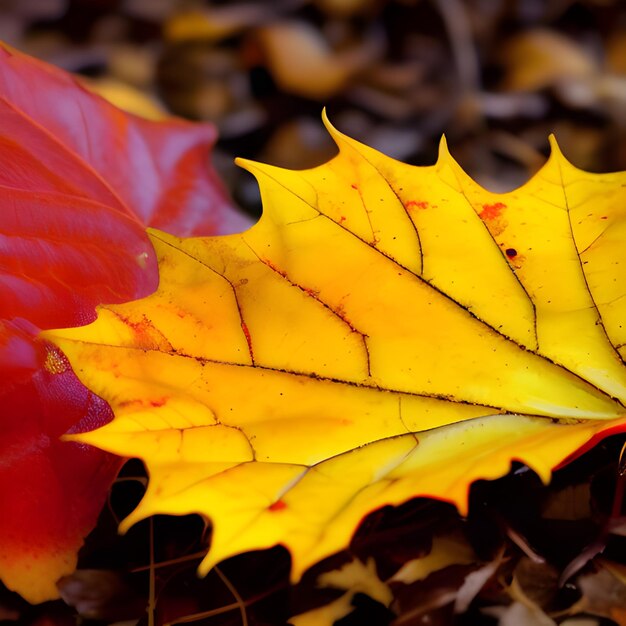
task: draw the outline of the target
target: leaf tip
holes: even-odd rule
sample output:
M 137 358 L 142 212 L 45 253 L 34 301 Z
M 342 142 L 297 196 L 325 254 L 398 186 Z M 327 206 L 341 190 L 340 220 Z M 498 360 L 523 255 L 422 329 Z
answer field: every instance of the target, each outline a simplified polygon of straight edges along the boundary
M 196 571 L 198 578 L 202 578 L 206 577 L 216 564 L 215 559 L 210 558 L 210 549 L 207 554 L 199 564 Z
M 60 440 L 64 442 L 69 442 L 84 443 L 82 439 L 82 437 L 83 433 L 66 433 L 60 436 Z
M 266 164 L 243 158 L 237 157 L 235 160 L 235 164 L 248 172 L 254 176 L 260 186 L 261 186 L 261 174 L 267 174 L 274 168 L 271 166 Z
M 142 505 L 144 500 L 142 500 L 139 506 L 132 511 L 128 516 L 121 520 L 118 526 L 118 534 L 123 536 L 129 531 L 132 526 L 141 521 L 149 517 L 153 513 L 149 512 L 143 512 Z
M 324 105 L 321 115 L 324 126 L 331 132 L 331 129 L 336 130 L 330 121 L 328 116 L 327 109 Z
M 452 159 L 451 153 L 450 153 L 447 141 L 445 134 L 442 134 L 439 144 L 438 153 L 438 161 L 448 161 Z
M 276 173 L 282 171 L 287 171 L 282 168 L 248 159 L 237 157 L 235 160 L 235 164 L 245 170 L 252 174 L 255 178 L 259 179 L 259 174 L 273 175 L 276 176 Z
M 100 443 L 98 436 L 94 437 L 93 435 L 97 430 L 100 431 L 106 427 L 106 425 L 99 428 L 99 429 L 82 432 L 67 432 L 60 436 L 60 440 L 64 442 L 72 443 L 97 447 L 102 449 Z
M 327 114 L 326 107 L 324 107 L 322 111 L 322 120 L 324 125 L 328 132 L 331 136 L 336 145 L 341 149 L 341 144 L 346 142 L 350 139 L 342 133 L 331 123 Z
M 562 164 L 566 164 L 574 168 L 574 169 L 578 169 L 569 160 L 562 151 L 555 135 L 552 132 L 548 137 L 550 149 L 550 159 L 554 159 Z
M 242 158 L 237 156 L 234 161 L 237 166 L 251 173 L 253 173 L 254 168 L 256 164 L 255 162 L 248 159 Z
M 551 157 L 552 156 L 559 158 L 566 159 L 559 145 L 555 135 L 552 132 L 548 137 L 550 148 Z

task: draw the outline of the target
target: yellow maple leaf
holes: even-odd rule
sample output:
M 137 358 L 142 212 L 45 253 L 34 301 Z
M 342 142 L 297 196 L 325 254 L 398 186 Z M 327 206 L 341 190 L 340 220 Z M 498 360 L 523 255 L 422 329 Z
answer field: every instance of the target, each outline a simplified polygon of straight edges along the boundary
M 401 164 L 343 135 L 327 124 L 341 152 L 331 162 L 311 170 L 291 171 L 249 162 L 241 163 L 258 177 L 265 211 L 260 222 L 242 235 L 182 240 L 153 230 L 150 234 L 160 262 L 159 292 L 137 302 L 100 308 L 98 320 L 86 327 L 47 333 L 69 357 L 83 383 L 109 401 L 117 417 L 107 427 L 73 437 L 121 455 L 143 458 L 150 473 L 149 489 L 138 508 L 122 523 L 122 530 L 148 515 L 201 513 L 212 521 L 212 547 L 199 569 L 204 574 L 219 560 L 241 552 L 282 544 L 292 551 L 294 579 L 317 560 L 345 547 L 361 518 L 373 509 L 423 495 L 448 500 L 466 512 L 468 487 L 476 478 L 495 478 L 508 472 L 512 458 L 525 462 L 547 482 L 553 468 L 598 434 L 626 429 L 626 325 L 626 173 L 591 175 L 569 164 L 555 146 L 545 167 L 521 189 L 496 195 L 475 184 L 450 157 L 444 142 L 436 166 L 420 168 Z

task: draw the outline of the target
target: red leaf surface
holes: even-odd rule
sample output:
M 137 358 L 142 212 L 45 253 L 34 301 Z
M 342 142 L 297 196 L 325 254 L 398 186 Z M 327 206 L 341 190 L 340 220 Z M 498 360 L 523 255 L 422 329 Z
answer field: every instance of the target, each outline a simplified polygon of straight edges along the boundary
M 6 105 L 25 118 L 57 144 L 62 144 L 98 181 L 101 188 L 92 199 L 99 200 L 113 196 L 145 224 L 182 236 L 230 233 L 245 229 L 249 221 L 233 209 L 217 176 L 208 164 L 209 152 L 216 136 L 214 126 L 205 124 L 193 124 L 180 120 L 170 120 L 165 123 L 153 122 L 125 113 L 85 89 L 70 74 L 14 51 L 0 48 L 0 96 Z M 72 182 L 84 181 L 83 175 L 74 174 Z M 84 192 L 96 190 L 95 181 Z M 65 178 L 68 172 L 56 170 L 59 176 Z
M 59 441 L 61 434 L 99 427 L 112 419 L 108 405 L 88 391 L 77 380 L 60 351 L 34 338 L 40 329 L 83 324 L 95 318 L 96 304 L 121 302 L 145 296 L 156 288 L 158 277 L 154 254 L 143 227 L 157 226 L 182 235 L 231 233 L 247 226 L 247 220 L 232 208 L 207 159 L 216 134 L 211 126 L 190 124 L 182 121 L 152 122 L 124 113 L 80 86 L 71 75 L 12 50 L 0 49 L 0 580 L 34 603 L 58 596 L 54 581 L 74 568 L 77 550 L 96 519 L 122 460 L 87 446 Z

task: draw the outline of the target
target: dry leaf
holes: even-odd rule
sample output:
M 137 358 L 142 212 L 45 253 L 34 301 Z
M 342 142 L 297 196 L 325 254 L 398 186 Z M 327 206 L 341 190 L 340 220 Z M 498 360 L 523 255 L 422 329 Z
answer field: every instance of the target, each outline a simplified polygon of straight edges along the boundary
M 111 622 L 132 618 L 139 618 L 145 610 L 145 598 L 136 592 L 121 573 L 109 570 L 79 569 L 70 575 L 62 578 L 58 581 L 58 585 L 61 597 L 69 606 L 73 606 L 82 618 L 94 620 L 104 620 Z
M 483 565 L 474 571 L 470 572 L 456 594 L 454 605 L 454 612 L 458 614 L 466 611 L 474 599 L 494 575 L 504 560 L 504 549 L 501 549 L 491 561 Z
M 547 563 L 538 563 L 527 557 L 522 557 L 515 568 L 512 581 L 508 591 L 512 599 L 525 605 L 533 610 L 538 609 L 543 610 L 555 596 L 558 590 L 559 572 Z
M 295 616 L 288 621 L 295 626 L 332 626 L 335 621 L 349 614 L 353 609 L 352 600 L 355 594 L 363 593 L 384 605 L 388 607 L 393 598 L 391 591 L 387 585 L 380 580 L 377 574 L 375 561 L 369 558 L 366 564 L 357 558 L 338 569 L 324 573 L 318 579 L 318 586 L 346 590 L 346 593 L 331 603 Z
M 608 568 L 601 565 L 597 571 L 580 576 L 577 582 L 582 592 L 583 596 L 576 605 L 575 610 L 612 619 L 621 626 L 626 625 L 626 582 Z
M 455 564 L 469 564 L 474 562 L 478 559 L 470 546 L 460 538 L 444 536 L 435 536 L 433 540 L 431 551 L 426 556 L 408 561 L 392 576 L 391 581 L 409 584 L 424 579 L 434 572 Z
M 335 52 L 320 30 L 305 22 L 296 20 L 284 20 L 265 26 L 256 32 L 267 59 L 268 68 L 276 81 L 286 92 L 318 100 L 325 100 L 339 92 L 354 75 L 365 68 L 375 60 L 379 53 L 379 42 L 374 38 L 364 38 L 362 42 L 344 50 Z
M 598 72 L 598 64 L 586 52 L 581 45 L 555 31 L 540 29 L 536 29 L 519 34 L 508 41 L 503 51 L 501 59 L 507 70 L 504 87 L 511 90 L 537 90 L 570 80 L 589 79 Z
M 179 42 L 200 40 L 217 41 L 235 35 L 240 31 L 263 22 L 274 16 L 274 12 L 265 5 L 251 3 L 201 9 L 192 9 L 174 14 L 165 24 L 165 38 L 170 41 Z
M 515 602 L 508 607 L 489 610 L 485 609 L 483 612 L 498 618 L 498 626 L 556 626 L 556 622 L 537 607 L 532 607 L 520 602 Z

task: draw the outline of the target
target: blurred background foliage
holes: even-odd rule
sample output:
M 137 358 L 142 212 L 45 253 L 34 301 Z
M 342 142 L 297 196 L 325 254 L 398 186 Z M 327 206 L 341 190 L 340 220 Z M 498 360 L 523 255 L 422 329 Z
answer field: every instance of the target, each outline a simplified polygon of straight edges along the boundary
M 548 133 L 555 133 L 567 157 L 578 166 L 593 171 L 626 170 L 626 3 L 619 0 L 225 0 L 0 0 L 0 37 L 16 48 L 89 78 L 93 87 L 121 106 L 150 117 L 171 114 L 214 123 L 221 133 L 214 160 L 236 200 L 253 214 L 261 210 L 255 182 L 231 163 L 235 155 L 293 168 L 311 167 L 330 158 L 335 149 L 320 121 L 321 107 L 327 105 L 332 122 L 342 131 L 398 159 L 415 164 L 433 164 L 441 134 L 445 132 L 453 154 L 471 176 L 490 189 L 504 191 L 523 183 L 545 160 Z

